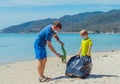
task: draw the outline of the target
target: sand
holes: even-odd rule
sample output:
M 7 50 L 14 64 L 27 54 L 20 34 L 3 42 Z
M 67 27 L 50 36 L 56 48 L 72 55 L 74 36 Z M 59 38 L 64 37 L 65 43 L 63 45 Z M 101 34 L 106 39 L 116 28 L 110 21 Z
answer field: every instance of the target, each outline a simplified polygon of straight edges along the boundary
M 93 68 L 91 74 L 87 79 L 73 78 L 66 77 L 64 74 L 66 66 L 66 64 L 63 64 L 59 58 L 55 57 L 50 57 L 48 58 L 45 73 L 45 75 L 49 77 L 52 77 L 54 80 L 51 81 L 46 83 L 41 83 L 44 84 L 120 84 L 120 51 L 112 51 L 110 52 L 101 52 L 93 53 L 92 60 L 93 58 Z M 37 61 L 35 60 L 31 61 L 20 62 L 14 63 L 0 66 L 0 84 L 41 84 L 38 80 L 39 77 L 37 72 L 36 65 Z M 68 56 L 68 60 L 70 57 L 71 56 Z

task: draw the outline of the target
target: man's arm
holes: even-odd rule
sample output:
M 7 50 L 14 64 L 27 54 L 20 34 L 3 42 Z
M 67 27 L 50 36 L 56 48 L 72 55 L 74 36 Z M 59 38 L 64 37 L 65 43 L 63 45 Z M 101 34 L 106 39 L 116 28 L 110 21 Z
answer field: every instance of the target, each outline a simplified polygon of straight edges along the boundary
M 53 53 L 59 57 L 60 57 L 60 54 L 57 53 L 53 47 L 50 41 L 47 41 L 47 44 L 50 49 Z
M 80 48 L 77 55 L 80 56 L 82 48 L 80 46 Z
M 87 56 L 91 56 L 91 47 L 93 46 L 89 45 L 88 52 L 87 51 Z
M 59 38 L 57 34 L 54 34 L 54 38 L 63 46 L 64 44 Z

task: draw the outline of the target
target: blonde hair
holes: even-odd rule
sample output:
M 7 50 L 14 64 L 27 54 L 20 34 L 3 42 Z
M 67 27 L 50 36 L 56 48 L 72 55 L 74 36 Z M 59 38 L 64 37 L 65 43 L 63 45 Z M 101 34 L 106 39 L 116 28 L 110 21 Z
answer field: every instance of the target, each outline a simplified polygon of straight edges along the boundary
M 80 31 L 80 35 L 84 35 L 84 34 L 88 35 L 88 31 L 84 29 Z

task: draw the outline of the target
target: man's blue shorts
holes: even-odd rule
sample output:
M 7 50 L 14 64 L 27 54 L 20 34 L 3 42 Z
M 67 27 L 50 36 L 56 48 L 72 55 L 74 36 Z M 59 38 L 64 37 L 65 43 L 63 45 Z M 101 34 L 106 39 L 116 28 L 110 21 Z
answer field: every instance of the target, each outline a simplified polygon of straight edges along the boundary
M 42 59 L 47 58 L 46 48 L 43 48 L 38 46 L 34 46 L 35 51 L 36 59 Z

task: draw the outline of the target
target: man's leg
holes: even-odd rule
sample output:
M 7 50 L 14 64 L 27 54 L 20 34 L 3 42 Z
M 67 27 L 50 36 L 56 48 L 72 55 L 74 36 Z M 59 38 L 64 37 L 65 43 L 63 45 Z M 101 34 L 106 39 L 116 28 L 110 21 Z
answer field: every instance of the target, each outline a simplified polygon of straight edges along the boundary
M 42 62 L 42 72 L 44 76 L 45 65 L 46 65 L 47 58 L 44 58 Z
M 37 66 L 38 70 L 38 73 L 40 77 L 43 77 L 43 62 L 42 64 L 43 60 L 44 59 L 39 59 L 38 62 Z

